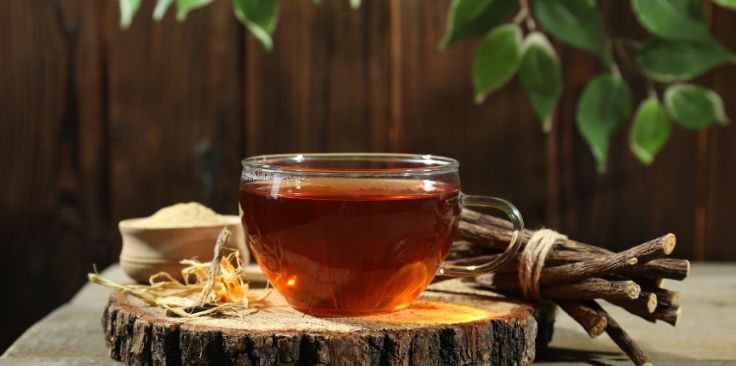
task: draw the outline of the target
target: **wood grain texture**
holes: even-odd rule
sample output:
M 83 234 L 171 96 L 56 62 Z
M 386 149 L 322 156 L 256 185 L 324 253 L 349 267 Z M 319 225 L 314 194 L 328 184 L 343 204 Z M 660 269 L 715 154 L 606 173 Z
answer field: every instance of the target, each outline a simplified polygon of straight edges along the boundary
M 247 37 L 245 95 L 246 122 L 245 135 L 247 156 L 268 153 L 338 151 L 385 151 L 389 149 L 387 131 L 389 120 L 388 60 L 389 3 L 382 1 L 367 1 L 357 10 L 351 9 L 347 1 L 326 1 L 319 7 L 308 1 L 282 1 L 280 20 L 274 38 L 274 50 L 269 53 L 262 49 L 252 37 Z
M 3 157 L 0 169 L 0 236 L 4 261 L 0 273 L 11 285 L 10 291 L 0 302 L 0 312 L 6 314 L 0 321 L 0 349 L 4 349 L 29 324 L 69 298 L 85 281 L 85 275 L 94 260 L 106 265 L 106 229 L 109 224 L 106 212 L 108 192 L 105 186 L 105 162 L 97 157 L 105 154 L 103 101 L 99 92 L 103 87 L 99 32 L 98 3 L 82 1 L 51 1 L 47 2 L 5 1 L 0 6 L 0 117 L 3 126 L 0 135 L 0 153 Z
M 237 212 L 236 192 L 242 155 L 243 101 L 243 58 L 242 39 L 244 31 L 232 14 L 227 2 L 217 2 L 206 8 L 191 12 L 186 23 L 177 22 L 171 13 L 159 24 L 144 14 L 151 14 L 153 4 L 146 2 L 128 31 L 118 29 L 116 8 L 112 5 L 105 14 L 109 39 L 107 59 L 108 67 L 109 154 L 111 198 L 111 219 L 113 223 L 125 218 L 145 216 L 164 206 L 183 201 L 199 201 L 219 212 L 233 214 Z M 112 260 L 119 254 L 119 237 L 114 230 L 110 237 Z
M 717 126 L 708 131 L 710 147 L 707 153 L 708 160 L 707 195 L 705 204 L 706 214 L 705 241 L 703 257 L 708 260 L 725 261 L 732 261 L 736 259 L 736 226 L 729 222 L 733 215 L 733 208 L 736 201 L 736 173 L 734 169 L 736 165 L 736 130 L 733 125 L 736 120 L 736 89 L 733 85 L 736 81 L 736 67 L 732 65 L 717 70 L 711 74 L 712 88 L 722 96 L 727 114 L 732 122 L 728 127 Z M 716 11 L 713 15 L 713 32 L 719 35 L 719 39 L 731 50 L 736 50 L 736 13 L 732 11 Z
M 537 351 L 545 348 L 550 339 L 554 317 L 554 308 L 509 301 L 492 292 L 475 289 L 459 280 L 434 285 L 423 294 L 421 299 L 408 308 L 395 313 L 351 318 L 319 318 L 305 315 L 289 307 L 277 292 L 267 298 L 268 303 L 261 311 L 246 316 L 243 320 L 202 318 L 188 319 L 166 317 L 161 310 L 118 292 L 113 292 L 101 320 L 110 357 L 132 365 L 161 364 L 224 364 L 247 365 L 297 364 L 314 365 L 526 365 L 533 360 Z
M 541 125 L 532 112 L 528 99 L 520 83 L 514 80 L 499 91 L 490 95 L 482 105 L 476 105 L 473 100 L 473 87 L 471 79 L 471 68 L 476 42 L 463 42 L 452 45 L 444 52 L 438 51 L 437 46 L 443 34 L 449 2 L 428 2 L 416 0 L 399 1 L 400 28 L 391 30 L 398 33 L 402 58 L 399 72 L 401 93 L 398 147 L 402 152 L 429 153 L 451 156 L 459 160 L 463 189 L 466 193 L 498 196 L 509 200 L 519 207 L 527 224 L 535 227 L 544 224 L 546 190 L 544 158 L 546 147 Z
M 575 104 L 589 77 L 607 71 L 592 56 L 555 42 L 564 66 L 565 88 L 552 133 L 544 136 L 520 84 L 514 80 L 480 106 L 473 105 L 470 73 L 475 42 L 462 42 L 441 53 L 437 51 L 450 1 L 367 0 L 359 10 L 351 10 L 345 1 L 326 1 L 318 8 L 309 1 L 283 1 L 282 15 L 275 36 L 275 50 L 266 54 L 234 18 L 228 1 L 215 2 L 207 8 L 193 11 L 186 23 L 175 22 L 173 11 L 159 24 L 150 19 L 153 3 L 147 0 L 128 31 L 119 30 L 117 4 L 113 1 L 54 0 L 46 1 L 7 0 L 0 3 L 0 151 L 5 159 L 0 167 L 0 237 L 3 255 L 14 259 L 0 273 L 13 281 L 17 300 L 3 304 L 0 310 L 19 315 L 0 320 L 0 349 L 5 348 L 20 330 L 61 302 L 79 286 L 93 262 L 103 266 L 117 259 L 120 243 L 116 225 L 121 218 L 144 215 L 175 201 L 199 200 L 222 212 L 235 213 L 240 158 L 251 154 L 304 151 L 400 151 L 449 155 L 459 159 L 465 192 L 505 197 L 520 207 L 530 228 L 546 225 L 580 241 L 602 243 L 617 251 L 671 230 L 681 241 L 673 256 L 709 260 L 736 260 L 736 227 L 729 222 L 736 198 L 735 127 L 717 127 L 699 134 L 675 128 L 671 139 L 650 167 L 642 167 L 628 151 L 627 131 L 623 129 L 612 144 L 608 174 L 596 175 L 593 160 L 575 125 Z M 613 35 L 643 39 L 647 33 L 638 26 L 627 2 L 601 1 L 607 28 Z M 729 115 L 734 118 L 736 68 L 727 65 L 695 81 L 721 93 Z M 736 13 L 707 2 L 707 16 L 714 34 L 731 49 L 736 51 Z M 632 81 L 635 97 L 644 97 L 641 81 Z M 632 72 L 621 62 L 624 74 Z

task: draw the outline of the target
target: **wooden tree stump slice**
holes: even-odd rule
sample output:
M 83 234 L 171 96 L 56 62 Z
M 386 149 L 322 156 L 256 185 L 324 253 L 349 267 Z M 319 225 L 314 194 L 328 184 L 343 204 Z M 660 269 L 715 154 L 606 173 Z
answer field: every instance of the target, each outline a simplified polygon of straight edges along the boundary
M 395 313 L 357 318 L 319 318 L 305 315 L 290 308 L 276 291 L 268 297 L 268 307 L 243 319 L 225 319 L 203 318 L 189 319 L 166 317 L 159 308 L 148 306 L 138 299 L 113 291 L 103 315 L 102 323 L 110 356 L 131 365 L 176 365 L 180 364 L 207 365 L 281 365 L 290 364 L 313 365 L 523 365 L 531 363 L 537 349 L 545 346 L 551 338 L 554 315 L 552 308 L 507 300 L 494 293 L 474 288 L 458 280 L 452 280 L 433 285 L 410 307 Z

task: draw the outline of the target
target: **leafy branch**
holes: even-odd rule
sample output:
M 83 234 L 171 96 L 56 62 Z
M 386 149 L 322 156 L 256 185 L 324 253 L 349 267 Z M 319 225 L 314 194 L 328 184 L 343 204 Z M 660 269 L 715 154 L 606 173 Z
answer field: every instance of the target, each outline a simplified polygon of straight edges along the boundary
M 630 151 L 644 164 L 649 164 L 670 138 L 673 123 L 687 129 L 695 130 L 729 122 L 720 96 L 710 89 L 687 82 L 721 65 L 736 63 L 736 55 L 724 46 L 711 34 L 704 15 L 704 0 L 629 0 L 637 20 L 652 36 L 643 41 L 620 39 L 607 35 L 596 0 L 452 0 L 448 14 L 445 33 L 438 46 L 441 51 L 458 41 L 480 38 L 471 70 L 476 103 L 483 103 L 488 95 L 499 89 L 517 75 L 545 132 L 551 131 L 554 112 L 564 89 L 561 61 L 545 32 L 567 45 L 584 50 L 596 57 L 609 71 L 592 79 L 584 89 L 576 106 L 576 126 L 595 158 L 599 172 L 606 170 L 610 142 L 631 118 L 632 103 L 631 90 L 619 68 L 619 62 L 629 62 L 639 78 L 646 80 L 648 96 L 638 104 L 629 129 Z M 280 0 L 231 0 L 235 16 L 268 51 L 273 47 L 272 35 L 277 25 Z M 177 20 L 184 21 L 190 11 L 210 4 L 214 0 L 157 0 L 153 15 L 156 20 L 161 20 L 174 2 Z M 140 7 L 142 0 L 119 0 L 121 28 L 128 28 Z M 719 6 L 736 10 L 736 0 L 710 0 Z M 352 8 L 360 7 L 361 0 L 348 0 Z M 545 31 L 538 31 L 538 23 Z M 319 6 L 322 0 L 313 0 Z M 629 60 L 629 50 L 634 56 Z
M 537 22 L 552 36 L 565 44 L 590 52 L 610 71 L 593 78 L 584 89 L 576 106 L 576 126 L 595 158 L 599 172 L 606 171 L 610 142 L 631 117 L 632 102 L 631 91 L 617 64 L 629 55 L 623 47 L 630 47 L 634 55 L 631 63 L 638 75 L 646 81 L 648 97 L 640 102 L 629 128 L 629 149 L 644 164 L 650 164 L 670 137 L 673 123 L 687 129 L 695 130 L 729 122 L 719 95 L 710 89 L 686 82 L 722 65 L 736 62 L 736 55 L 722 45 L 710 32 L 704 16 L 704 3 L 700 0 L 630 0 L 631 7 L 639 22 L 652 36 L 643 42 L 616 39 L 607 35 L 595 0 L 526 0 L 519 0 L 516 16 L 509 17 L 515 5 L 513 0 L 453 0 L 450 7 L 445 35 L 440 45 L 441 50 L 457 41 L 469 38 L 481 38 L 476 51 L 472 72 L 477 102 L 482 103 L 490 93 L 500 88 L 517 74 L 529 97 L 532 106 L 546 133 L 551 129 L 552 116 L 563 91 L 562 67 L 555 50 L 545 35 L 537 30 Z M 736 0 L 713 0 L 717 5 L 736 10 Z M 657 92 L 658 88 L 665 90 L 661 99 Z
M 271 50 L 273 46 L 272 35 L 276 28 L 279 14 L 279 0 L 231 0 L 233 11 L 236 17 L 266 50 Z M 156 0 L 156 5 L 152 16 L 157 21 L 163 19 L 169 8 L 175 3 L 177 21 L 184 21 L 190 11 L 209 5 L 215 0 Z M 120 16 L 120 27 L 126 29 L 130 26 L 134 17 L 140 8 L 142 0 L 119 0 Z M 359 8 L 362 0 L 348 0 L 351 7 L 355 9 Z M 322 0 L 313 0 L 314 4 L 321 6 Z

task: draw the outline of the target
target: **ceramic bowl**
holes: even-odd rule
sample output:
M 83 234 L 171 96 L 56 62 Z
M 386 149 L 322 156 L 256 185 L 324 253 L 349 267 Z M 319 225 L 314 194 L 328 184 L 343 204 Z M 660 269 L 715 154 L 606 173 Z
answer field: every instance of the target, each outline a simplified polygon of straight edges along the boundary
M 227 226 L 232 233 L 227 247 L 239 250 L 243 257 L 244 265 L 248 263 L 248 252 L 246 248 L 244 232 L 239 217 L 234 215 L 224 215 L 225 225 L 160 228 L 148 228 L 135 225 L 136 221 L 143 218 L 128 219 L 120 222 L 119 227 L 122 238 L 122 250 L 120 256 L 120 264 L 126 274 L 133 279 L 140 283 L 148 283 L 150 276 L 162 271 L 167 272 L 176 278 L 181 279 L 181 270 L 183 266 L 178 262 L 183 259 L 196 258 L 202 262 L 211 261 L 216 240 L 223 227 Z

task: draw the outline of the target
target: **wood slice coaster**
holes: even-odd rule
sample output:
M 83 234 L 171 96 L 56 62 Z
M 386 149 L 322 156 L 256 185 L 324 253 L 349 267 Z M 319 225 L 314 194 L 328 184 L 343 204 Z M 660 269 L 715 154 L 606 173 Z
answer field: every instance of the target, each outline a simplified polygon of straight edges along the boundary
M 432 285 L 411 307 L 395 313 L 355 318 L 319 318 L 305 315 L 290 308 L 279 294 L 274 291 L 268 298 L 268 307 L 241 320 L 205 318 L 189 319 L 166 317 L 159 308 L 148 306 L 137 299 L 118 292 L 112 292 L 102 320 L 109 354 L 114 359 L 133 365 L 161 364 L 242 365 L 324 364 L 332 365 L 523 365 L 531 363 L 537 350 L 545 346 L 551 339 L 554 316 L 554 308 L 507 300 L 492 292 L 476 289 L 458 280 L 451 280 Z

